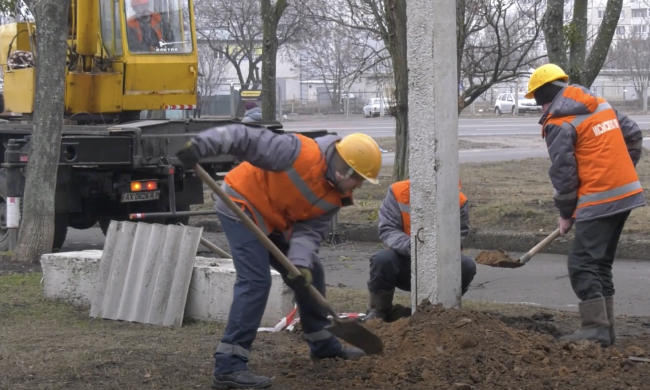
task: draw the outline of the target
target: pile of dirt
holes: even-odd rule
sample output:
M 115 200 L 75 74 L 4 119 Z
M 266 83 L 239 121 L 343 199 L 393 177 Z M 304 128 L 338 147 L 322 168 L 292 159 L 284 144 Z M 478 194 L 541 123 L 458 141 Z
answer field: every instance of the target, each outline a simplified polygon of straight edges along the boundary
M 374 320 L 367 323 L 367 327 L 383 339 L 385 348 L 382 355 L 368 356 L 356 362 L 325 360 L 312 365 L 305 357 L 297 356 L 285 362 L 275 382 L 287 388 L 430 389 L 552 389 L 575 387 L 583 389 L 644 388 L 650 378 L 649 364 L 632 362 L 614 347 L 604 349 L 594 342 L 584 341 L 578 343 L 560 342 L 542 329 L 533 331 L 511 327 L 495 315 L 462 309 L 445 309 L 440 305 L 435 306 L 424 302 L 413 316 L 389 323 Z M 297 351 L 295 355 L 305 354 Z
M 475 263 L 491 266 L 497 265 L 499 262 L 506 261 L 514 262 L 518 260 L 510 258 L 506 251 L 500 250 L 494 251 L 483 251 L 479 253 L 475 259 Z

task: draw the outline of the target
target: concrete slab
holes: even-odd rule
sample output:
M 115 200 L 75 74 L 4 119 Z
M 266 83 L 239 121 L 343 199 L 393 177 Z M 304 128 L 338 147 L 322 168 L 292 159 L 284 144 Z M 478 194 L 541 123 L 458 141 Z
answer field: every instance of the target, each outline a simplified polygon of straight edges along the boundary
M 102 255 L 102 250 L 87 250 L 81 251 L 46 254 L 42 256 L 40 260 L 43 272 L 43 291 L 45 298 L 61 300 L 71 303 L 78 306 L 90 307 L 95 288 L 95 284 L 96 276 L 99 270 L 99 265 Z
M 95 292 L 97 276 L 102 255 L 102 250 L 88 250 L 84 251 L 47 254 L 42 256 L 41 263 L 43 274 L 43 291 L 45 298 L 65 301 L 81 307 L 90 307 Z M 185 307 L 185 316 L 191 318 L 224 323 L 227 319 L 233 296 L 233 287 L 236 277 L 234 266 L 231 259 L 221 259 L 196 257 Z M 278 321 L 290 312 L 293 307 L 291 290 L 284 284 L 279 273 L 271 269 L 272 285 L 266 308 L 260 326 L 269 327 L 276 325 Z
M 207 321 L 226 322 L 233 298 L 233 288 L 236 278 L 234 265 L 231 259 L 218 259 L 197 257 L 192 276 L 186 307 L 186 316 Z M 279 320 L 288 314 L 293 308 L 293 292 L 284 284 L 278 271 L 272 270 L 272 286 L 260 327 L 268 327 L 275 326 Z

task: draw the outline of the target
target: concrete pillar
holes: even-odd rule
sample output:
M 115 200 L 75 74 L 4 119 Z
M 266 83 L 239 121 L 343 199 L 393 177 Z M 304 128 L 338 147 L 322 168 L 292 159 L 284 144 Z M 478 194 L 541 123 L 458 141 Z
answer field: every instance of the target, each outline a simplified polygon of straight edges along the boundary
M 407 4 L 408 78 L 410 171 L 411 191 L 411 250 L 412 254 L 411 301 L 412 309 L 424 299 L 428 299 L 433 303 L 441 303 L 446 307 L 460 307 L 461 291 L 460 238 L 458 146 L 458 101 L 449 97 L 456 95 L 457 87 L 456 33 L 456 14 L 456 0 L 409 0 Z

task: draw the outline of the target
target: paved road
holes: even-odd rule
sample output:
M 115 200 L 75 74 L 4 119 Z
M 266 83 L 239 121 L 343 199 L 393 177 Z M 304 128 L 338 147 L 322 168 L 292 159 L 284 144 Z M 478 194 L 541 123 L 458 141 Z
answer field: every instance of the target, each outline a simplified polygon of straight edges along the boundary
M 466 118 L 460 118 L 458 133 L 461 137 L 501 136 L 512 135 L 540 135 L 539 117 L 524 117 L 502 116 L 500 117 Z M 283 121 L 283 127 L 288 130 L 306 130 L 325 129 L 336 132 L 341 135 L 356 132 L 362 132 L 375 137 L 393 136 L 395 132 L 395 121 L 393 117 L 375 118 L 364 118 L 360 116 L 352 116 L 348 119 L 327 120 L 329 119 L 290 122 L 290 120 Z M 642 129 L 650 129 L 650 115 L 632 115 L 629 117 L 637 122 Z
M 499 269 L 478 265 L 477 274 L 469 291 L 464 298 L 472 300 L 507 303 L 521 303 L 572 311 L 577 311 L 577 301 L 571 289 L 567 275 L 566 256 L 539 254 L 524 267 L 517 269 Z M 646 316 L 650 313 L 650 301 L 647 296 L 650 279 L 650 261 L 617 259 L 614 267 L 617 305 L 616 309 L 619 314 Z M 340 284 L 365 290 L 368 272 L 368 253 L 373 253 L 377 247 L 377 243 L 356 243 L 349 251 L 341 247 L 351 258 L 343 267 L 337 253 L 334 257 L 324 254 L 328 285 L 336 285 Z M 103 248 L 104 237 L 98 227 L 82 231 L 70 229 L 63 251 L 72 251 Z M 478 251 L 468 251 L 471 256 L 475 256 Z M 206 237 L 212 241 L 214 236 L 208 233 Z M 519 253 L 514 253 L 514 257 L 520 257 Z

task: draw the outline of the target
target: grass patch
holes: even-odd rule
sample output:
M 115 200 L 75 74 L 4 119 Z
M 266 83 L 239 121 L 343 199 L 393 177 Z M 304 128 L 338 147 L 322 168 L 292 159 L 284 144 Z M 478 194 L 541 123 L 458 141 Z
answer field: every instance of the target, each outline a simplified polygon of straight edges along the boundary
M 479 164 L 469 163 L 460 165 L 460 176 L 462 183 L 462 190 L 470 202 L 470 224 L 473 229 L 500 229 L 512 231 L 536 231 L 549 233 L 556 228 L 558 215 L 552 199 L 553 188 L 547 172 L 551 162 L 546 157 L 521 160 Z M 375 224 L 377 219 L 377 211 L 391 182 L 391 166 L 381 171 L 380 186 L 365 185 L 354 193 L 357 205 L 340 210 L 339 222 Z M 625 226 L 624 234 L 650 234 L 650 227 L 647 222 L 650 218 L 650 207 L 642 207 L 633 211 Z M 643 157 L 637 166 L 637 172 L 644 188 L 650 188 L 650 158 L 645 156 L 646 150 Z
M 0 277 L 0 327 L 2 335 L 0 346 L 0 389 L 64 389 L 109 388 L 195 388 L 206 384 L 212 369 L 211 356 L 224 328 L 220 324 L 191 321 L 181 328 L 172 328 L 89 318 L 88 308 L 78 308 L 64 303 L 43 299 L 40 282 L 42 275 L 37 273 Z
M 473 229 L 499 229 L 513 231 L 549 233 L 556 228 L 558 215 L 552 199 L 553 188 L 547 173 L 551 162 L 547 157 L 520 160 L 486 163 L 466 163 L 460 165 L 460 176 L 462 183 L 462 190 L 470 202 L 470 224 Z M 387 192 L 388 187 L 392 182 L 392 165 L 382 168 L 379 176 L 380 184 L 375 186 L 367 184 L 355 191 L 355 205 L 341 209 L 339 215 L 339 223 L 376 224 L 378 219 L 378 209 Z M 624 233 L 638 235 L 650 234 L 650 225 L 646 224 L 650 217 L 650 207 L 643 207 L 633 211 L 626 224 Z M 646 155 L 648 150 L 644 149 L 644 156 L 637 166 L 637 172 L 644 188 L 650 188 L 650 159 Z M 213 209 L 213 203 L 208 190 L 205 194 L 206 204 L 193 206 L 193 209 Z
M 513 147 L 502 143 L 490 142 L 476 142 L 464 139 L 459 139 L 459 150 L 475 149 L 498 148 Z M 374 138 L 375 140 L 381 148 L 389 152 L 395 152 L 396 148 L 396 141 L 395 137 L 377 137 L 379 138 Z

